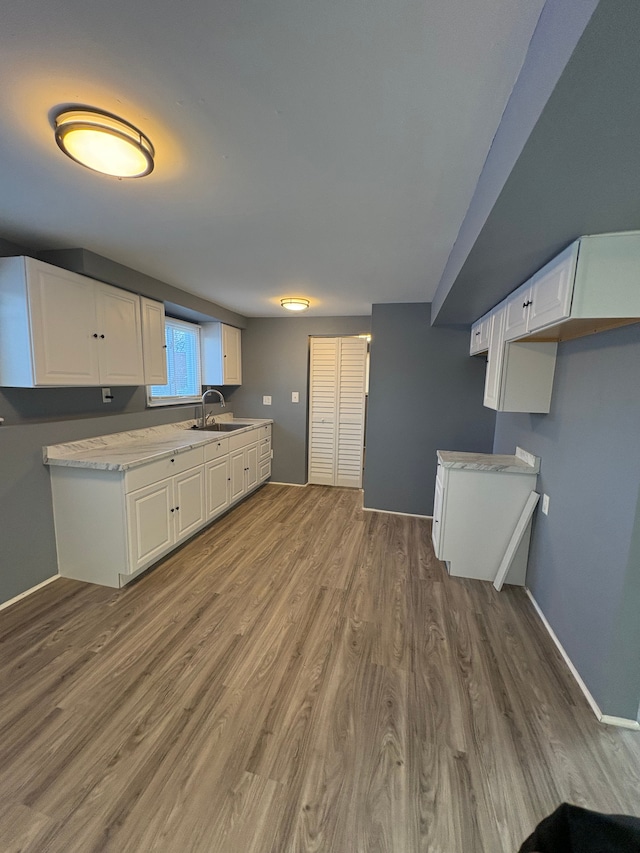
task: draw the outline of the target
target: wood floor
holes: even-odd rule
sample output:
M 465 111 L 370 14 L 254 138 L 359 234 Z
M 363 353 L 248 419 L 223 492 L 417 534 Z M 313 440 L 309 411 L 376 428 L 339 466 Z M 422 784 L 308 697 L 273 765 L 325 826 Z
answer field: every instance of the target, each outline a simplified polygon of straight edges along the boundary
M 432 553 L 429 521 L 361 511 L 360 492 L 322 487 L 297 488 L 269 485 L 131 586 L 121 592 L 60 579 L 0 614 L 0 851 L 161 853 L 423 853 L 513 853 L 538 821 L 565 799 L 598 810 L 640 814 L 640 736 L 598 724 L 520 588 L 507 587 L 498 595 L 489 583 L 448 578 Z

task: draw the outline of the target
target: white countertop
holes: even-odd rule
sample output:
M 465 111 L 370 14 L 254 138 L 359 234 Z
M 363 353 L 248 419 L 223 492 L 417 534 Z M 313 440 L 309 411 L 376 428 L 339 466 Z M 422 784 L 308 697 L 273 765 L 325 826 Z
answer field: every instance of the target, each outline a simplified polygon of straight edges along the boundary
M 238 435 L 260 426 L 273 423 L 273 419 L 234 419 L 231 413 L 216 417 L 216 421 L 228 421 L 245 424 L 245 428 L 228 432 L 200 431 L 190 428 L 195 424 L 193 420 L 108 435 L 43 447 L 43 463 L 53 466 L 76 467 L 104 470 L 124 471 L 155 460 L 171 456 L 234 435 Z
M 488 454 L 437 450 L 438 461 L 446 468 L 475 470 L 482 471 L 493 471 L 505 473 L 521 473 L 538 474 L 540 458 L 524 453 L 525 458 L 519 455 Z

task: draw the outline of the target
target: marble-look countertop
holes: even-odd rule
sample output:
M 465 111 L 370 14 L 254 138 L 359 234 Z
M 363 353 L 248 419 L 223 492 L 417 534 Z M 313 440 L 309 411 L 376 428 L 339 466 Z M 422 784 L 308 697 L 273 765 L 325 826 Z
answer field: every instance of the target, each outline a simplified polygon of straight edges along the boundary
M 181 453 L 233 435 L 238 435 L 260 426 L 273 423 L 273 419 L 235 419 L 231 413 L 215 417 L 216 421 L 229 421 L 246 425 L 244 429 L 238 429 L 231 432 L 200 431 L 192 429 L 193 420 L 102 436 L 61 444 L 43 447 L 43 460 L 46 465 L 55 466 L 88 468 L 101 470 L 124 471 L 160 459 Z
M 528 454 L 518 455 L 486 454 L 466 452 L 446 451 L 437 450 L 438 461 L 446 468 L 475 470 L 482 471 L 492 471 L 504 473 L 526 473 L 537 474 L 539 470 L 540 458 Z

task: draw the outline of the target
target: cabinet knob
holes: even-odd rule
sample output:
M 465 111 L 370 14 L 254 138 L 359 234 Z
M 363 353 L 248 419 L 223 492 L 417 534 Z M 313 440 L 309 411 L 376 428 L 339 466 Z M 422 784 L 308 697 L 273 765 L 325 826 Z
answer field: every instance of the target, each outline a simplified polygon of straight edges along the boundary
M 103 335 L 102 333 L 100 336 L 101 339 L 104 339 L 105 337 L 104 333 Z
M 171 463 L 173 463 L 176 461 L 174 460 L 176 459 L 172 458 L 170 459 Z
M 175 510 L 174 509 L 174 508 L 171 508 L 170 512 L 171 511 L 172 514 Z
M 177 512 L 179 510 L 179 506 L 178 506 L 175 508 Z
M 94 333 L 93 336 L 93 338 L 97 339 L 98 338 L 98 334 L 96 333 Z

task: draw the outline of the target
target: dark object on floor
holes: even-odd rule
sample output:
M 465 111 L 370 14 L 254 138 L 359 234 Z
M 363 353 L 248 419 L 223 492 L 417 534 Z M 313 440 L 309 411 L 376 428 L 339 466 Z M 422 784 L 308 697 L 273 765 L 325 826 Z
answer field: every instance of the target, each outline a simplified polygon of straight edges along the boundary
M 611 815 L 594 812 L 565 803 L 549 816 L 539 823 L 532 835 L 521 846 L 519 853 L 578 853 L 640 853 L 640 818 L 623 815 Z

